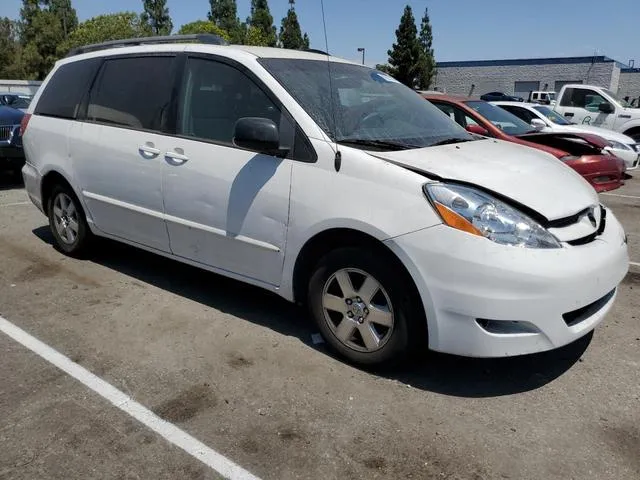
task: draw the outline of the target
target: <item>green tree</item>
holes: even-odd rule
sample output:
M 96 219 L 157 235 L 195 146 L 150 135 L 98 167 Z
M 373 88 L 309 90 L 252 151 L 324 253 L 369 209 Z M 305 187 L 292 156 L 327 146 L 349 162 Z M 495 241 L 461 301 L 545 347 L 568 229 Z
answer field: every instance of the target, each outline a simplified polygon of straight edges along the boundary
M 376 64 L 375 67 L 375 69 L 380 71 L 384 73 L 391 74 L 391 76 L 394 72 L 393 73 L 393 69 L 390 65 L 386 64 Z
M 11 79 L 22 77 L 23 71 L 23 66 L 21 60 L 21 46 L 19 42 L 19 26 L 16 22 L 6 17 L 0 19 L 0 78 Z
M 244 37 L 244 33 L 239 19 L 237 15 L 237 7 L 236 0 L 209 0 L 211 8 L 208 15 L 208 19 L 228 34 L 232 43 L 243 43 Z
M 279 40 L 280 46 L 289 49 L 305 49 L 309 48 L 309 39 L 306 33 L 303 36 L 295 10 L 295 0 L 289 0 L 290 8 L 289 8 L 286 16 L 282 19 Z
M 244 45 L 261 46 L 273 46 L 269 43 L 271 42 L 271 38 L 266 36 L 264 32 L 260 29 L 256 27 L 252 26 L 247 26 L 244 38 Z
M 62 55 L 69 51 L 70 49 L 85 45 L 121 39 L 145 36 L 149 33 L 148 28 L 141 16 L 133 12 L 122 12 L 118 13 L 97 16 L 79 24 L 69 38 L 60 48 L 59 53 Z
M 229 41 L 230 37 L 228 33 L 217 25 L 211 21 L 205 20 L 199 20 L 183 25 L 179 30 L 178 34 L 182 35 L 193 34 L 212 34 L 217 35 Z
M 166 5 L 166 0 L 143 0 L 144 11 L 141 16 L 142 22 L 147 25 L 153 35 L 169 35 L 174 27 L 170 16 L 168 7 Z
M 420 67 L 418 75 L 418 87 L 421 89 L 429 89 L 436 71 L 436 64 L 432 45 L 433 41 L 432 29 L 428 12 L 428 8 L 425 8 L 425 12 L 421 22 L 421 26 L 419 36 L 418 38 L 421 49 Z
M 262 45 L 275 47 L 277 43 L 277 35 L 276 28 L 273 24 L 273 19 L 268 4 L 268 0 L 251 0 L 251 12 L 250 16 L 247 20 L 248 29 L 247 34 L 244 42 L 249 45 L 255 45 L 252 39 L 260 39 Z M 259 30 L 259 34 L 251 30 L 251 28 Z
M 43 3 L 48 9 L 52 13 L 58 18 L 65 38 L 65 40 L 78 25 L 78 19 L 76 11 L 71 4 L 71 0 L 43 0 Z
M 417 28 L 411 7 L 407 5 L 401 18 L 399 26 L 396 32 L 397 41 L 388 52 L 389 58 L 389 63 L 392 68 L 391 74 L 399 81 L 409 87 L 414 88 L 417 84 L 419 74 L 421 66 L 422 50 L 417 37 Z

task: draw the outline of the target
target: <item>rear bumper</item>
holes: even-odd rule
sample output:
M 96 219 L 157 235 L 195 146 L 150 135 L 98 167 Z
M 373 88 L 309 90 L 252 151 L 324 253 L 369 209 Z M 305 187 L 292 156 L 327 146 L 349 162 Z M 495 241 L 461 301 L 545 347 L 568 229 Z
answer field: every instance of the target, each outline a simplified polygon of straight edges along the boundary
M 386 242 L 403 261 L 411 273 L 422 296 L 429 328 L 429 345 L 433 350 L 473 357 L 494 357 L 519 355 L 554 349 L 572 342 L 591 331 L 602 321 L 614 302 L 616 288 L 628 271 L 628 255 L 623 228 L 609 211 L 606 230 L 596 240 L 581 246 L 564 245 L 561 249 L 539 250 L 500 246 L 488 240 L 441 225 L 395 238 Z
M 46 215 L 45 209 L 42 204 L 41 191 L 41 176 L 37 169 L 28 163 L 25 163 L 22 169 L 22 176 L 24 181 L 25 189 L 30 199 L 39 210 Z

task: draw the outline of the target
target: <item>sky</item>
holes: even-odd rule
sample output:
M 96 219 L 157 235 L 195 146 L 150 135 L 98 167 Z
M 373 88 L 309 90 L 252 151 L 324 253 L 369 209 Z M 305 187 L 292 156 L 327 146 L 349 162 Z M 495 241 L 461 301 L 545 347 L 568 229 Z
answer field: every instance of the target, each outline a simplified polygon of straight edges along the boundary
M 520 0 L 324 0 L 329 50 L 332 54 L 352 60 L 362 60 L 356 48 L 365 47 L 365 63 L 372 65 L 387 62 L 387 51 L 395 40 L 395 31 L 406 4 L 411 5 L 418 24 L 428 6 L 433 31 L 436 61 L 443 61 L 572 56 L 606 55 L 626 64 L 630 59 L 636 59 L 636 68 L 640 65 L 640 0 L 611 0 L 605 4 L 591 0 L 564 0 L 527 2 Z M 310 35 L 312 48 L 326 50 L 320 0 L 297 0 L 295 7 L 302 29 Z M 121 11 L 142 11 L 142 0 L 71 0 L 81 21 L 96 15 Z M 184 23 L 206 18 L 209 7 L 209 0 L 167 0 L 175 31 Z M 0 0 L 0 17 L 18 18 L 22 0 Z M 288 7 L 288 0 L 268 0 L 277 29 Z M 239 16 L 244 20 L 249 12 L 250 0 L 237 0 Z

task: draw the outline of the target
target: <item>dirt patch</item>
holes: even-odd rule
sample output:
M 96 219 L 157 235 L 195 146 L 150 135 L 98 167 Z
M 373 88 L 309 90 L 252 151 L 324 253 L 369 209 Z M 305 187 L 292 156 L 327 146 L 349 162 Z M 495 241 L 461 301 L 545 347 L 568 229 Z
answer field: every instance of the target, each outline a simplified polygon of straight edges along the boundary
M 196 416 L 199 412 L 217 405 L 217 399 L 215 395 L 208 384 L 197 385 L 183 391 L 176 397 L 167 401 L 153 409 L 154 413 L 166 420 L 172 422 L 183 422 Z
M 381 470 L 385 468 L 386 464 L 384 458 L 377 456 L 371 456 L 366 459 L 362 462 L 364 466 L 370 469 L 377 470 Z
M 234 353 L 230 355 L 228 361 L 227 359 L 227 364 L 236 369 L 239 369 L 252 366 L 255 363 L 251 360 L 246 358 L 240 354 Z
M 31 250 L 3 239 L 0 243 L 0 249 L 10 252 L 17 257 L 32 264 L 17 275 L 16 281 L 26 281 L 35 280 L 41 278 L 50 278 L 57 275 L 64 276 L 74 283 L 96 288 L 100 284 L 92 279 L 74 272 L 60 262 L 53 262 L 47 259 Z
M 640 272 L 635 272 L 629 271 L 623 280 L 623 284 L 635 286 L 640 284 Z
M 640 475 L 640 427 L 633 425 L 625 425 L 612 427 L 607 426 L 602 430 L 603 435 L 611 450 L 622 456 L 629 465 Z

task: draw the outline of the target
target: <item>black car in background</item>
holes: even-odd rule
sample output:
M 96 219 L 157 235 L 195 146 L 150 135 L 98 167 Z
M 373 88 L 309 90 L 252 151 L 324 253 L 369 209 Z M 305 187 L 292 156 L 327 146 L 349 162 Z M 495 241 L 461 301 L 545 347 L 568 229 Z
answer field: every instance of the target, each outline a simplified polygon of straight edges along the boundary
M 24 164 L 25 160 L 22 143 L 20 128 L 21 121 L 25 114 L 20 110 L 6 106 L 0 106 L 0 175 L 11 173 L 18 177 Z
M 522 102 L 525 100 L 521 97 L 507 95 L 501 92 L 491 92 L 485 94 L 480 97 L 482 101 L 483 100 L 488 102 L 495 101 L 515 101 Z

